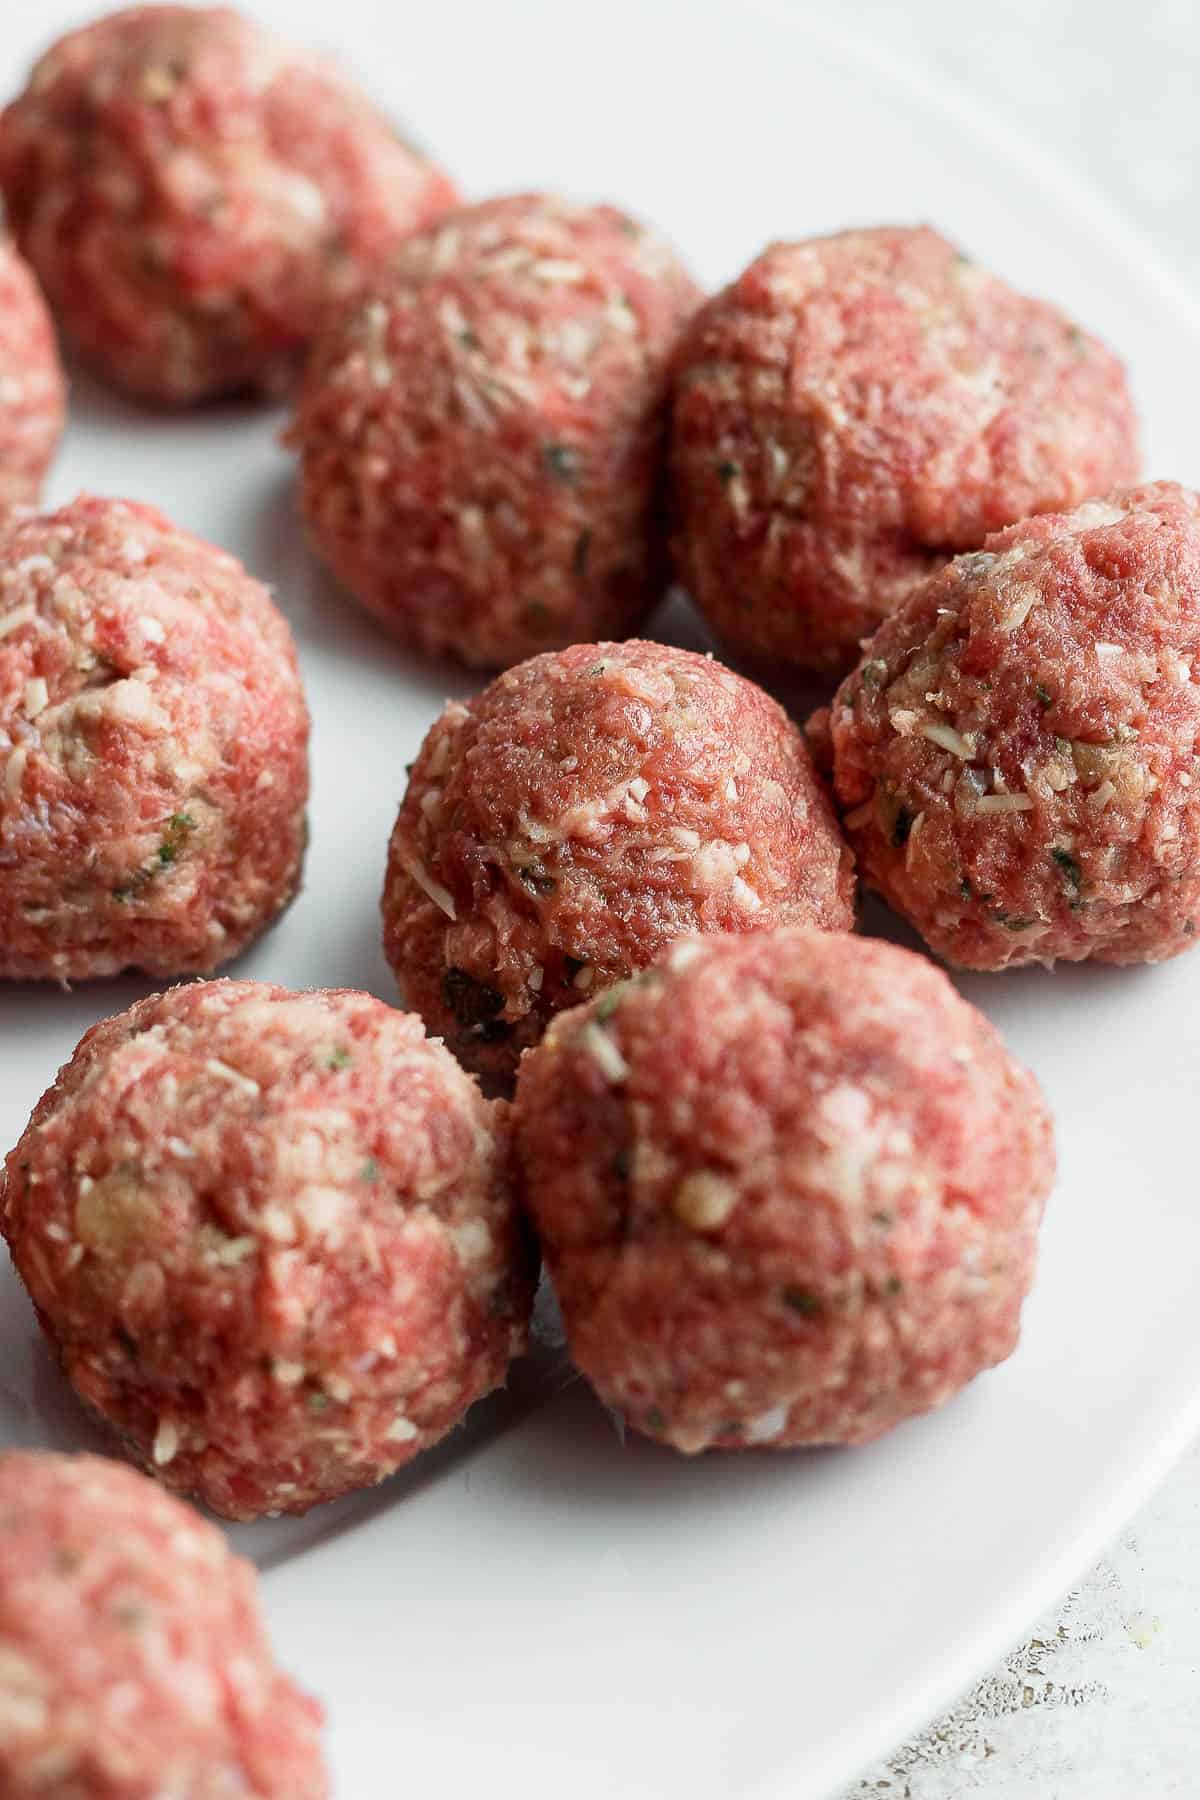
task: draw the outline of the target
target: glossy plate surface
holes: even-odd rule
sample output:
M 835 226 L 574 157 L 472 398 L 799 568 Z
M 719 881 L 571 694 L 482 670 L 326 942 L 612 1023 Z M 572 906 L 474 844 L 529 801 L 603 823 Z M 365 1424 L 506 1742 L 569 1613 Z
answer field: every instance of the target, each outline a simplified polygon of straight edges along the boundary
M 234 1534 L 260 1561 L 280 1655 L 328 1703 L 337 1791 L 344 1800 L 390 1800 L 396 1792 L 534 1800 L 771 1800 L 824 1795 L 962 1686 L 1099 1547 L 1200 1423 L 1200 1346 L 1195 1299 L 1200 1237 L 1193 1168 L 1200 955 L 1154 971 L 1033 973 L 965 983 L 1044 1081 L 1060 1121 L 1061 1179 L 1046 1222 L 1042 1268 L 1020 1353 L 945 1411 L 866 1451 L 684 1462 L 641 1442 L 620 1444 L 607 1417 L 546 1351 L 447 1445 L 380 1490 L 310 1517 Z M 1015 283 L 1062 301 L 1127 355 L 1146 422 L 1147 472 L 1200 482 L 1194 394 L 1200 323 L 1168 275 L 1086 194 L 1021 146 L 869 52 L 815 35 L 784 5 L 622 0 L 586 8 L 527 0 L 405 8 L 370 0 L 262 0 L 256 11 L 294 36 L 334 47 L 476 195 L 540 185 L 625 203 L 666 229 L 709 284 L 730 277 L 766 240 L 867 222 L 931 220 Z M 339 599 L 308 559 L 294 521 L 288 460 L 274 442 L 279 417 L 236 408 L 172 420 L 139 414 L 78 377 L 70 436 L 52 481 L 55 500 L 84 487 L 148 500 L 233 550 L 274 586 L 298 636 L 315 719 L 313 843 L 303 899 L 236 972 L 293 984 L 359 986 L 395 997 L 378 945 L 377 892 L 404 767 L 444 697 L 470 690 L 462 674 L 409 660 Z M 84 1027 L 146 989 L 122 983 L 61 992 L 21 987 L 0 991 L 0 1143 L 6 1148 Z M 15 1280 L 0 1269 L 0 1442 L 106 1447 L 61 1388 Z M 14 88 L 29 58 L 79 11 L 61 0 L 7 0 L 0 26 L 0 88 Z M 675 612 L 657 630 L 697 632 Z

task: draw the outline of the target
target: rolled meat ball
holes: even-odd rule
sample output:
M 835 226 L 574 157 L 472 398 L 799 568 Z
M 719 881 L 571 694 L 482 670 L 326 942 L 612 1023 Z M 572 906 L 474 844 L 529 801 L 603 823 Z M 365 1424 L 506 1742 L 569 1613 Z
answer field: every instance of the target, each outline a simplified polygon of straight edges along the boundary
M 1200 912 L 1200 497 L 1172 482 L 1119 491 L 1070 512 L 1027 520 L 987 539 L 983 551 L 959 558 L 920 590 L 881 629 L 833 702 L 829 729 L 838 798 L 866 879 L 952 964 L 982 970 L 1089 958 L 1112 963 L 1158 962 L 1194 944 Z
M 659 518 L 669 358 L 700 295 L 671 251 L 659 238 L 611 206 L 578 207 L 541 194 L 487 201 L 453 215 L 409 239 L 368 294 L 328 323 L 310 360 L 289 439 L 301 456 L 301 501 L 313 543 L 343 587 L 404 642 L 428 654 L 449 653 L 475 666 L 506 666 L 546 648 L 629 633 L 666 590 L 666 559 Z
M 103 378 L 137 396 L 166 405 L 184 405 L 239 390 L 276 388 L 290 373 L 325 308 L 352 293 L 402 238 L 456 201 L 456 190 L 326 58 L 293 49 L 229 9 L 152 4 L 112 13 L 58 40 L 37 62 L 25 90 L 0 116 L 0 179 L 14 232 L 41 279 L 67 338 Z
M 138 969 L 160 977 L 211 971 L 243 951 L 288 904 L 298 888 L 306 835 L 308 717 L 291 633 L 268 593 L 232 556 L 178 529 L 151 507 L 85 496 L 51 514 L 0 514 L 0 978 L 80 980 Z
M 861 643 L 920 581 L 959 551 L 978 548 L 988 533 L 1033 513 L 1064 509 L 1139 473 L 1136 421 L 1122 366 L 1106 347 L 1050 304 L 1020 295 L 929 229 L 884 227 L 771 246 L 697 315 L 680 350 L 673 413 L 671 462 L 677 572 L 718 634 L 743 655 L 838 677 L 857 661 Z
M 936 1407 L 1014 1350 L 1054 1160 L 1050 1119 L 1034 1079 L 1017 1065 L 989 1023 L 925 959 L 878 941 L 785 928 L 766 934 L 684 939 L 643 974 L 558 1019 L 520 1068 L 515 1117 L 525 1196 L 561 1305 L 573 1359 L 600 1396 L 640 1431 L 684 1452 L 870 1441 L 905 1419 Z
M 468 704 L 450 704 L 428 735 L 414 767 L 391 841 L 383 907 L 386 952 L 407 1000 L 469 1067 L 506 1077 L 555 1014 L 649 963 L 672 938 L 689 931 L 760 931 L 785 923 L 849 929 L 854 919 L 854 868 L 798 731 L 764 691 L 711 659 L 656 643 L 576 645 L 532 660 L 502 675 Z
M 296 1512 L 386 1477 L 448 1433 L 477 1398 L 503 1382 L 510 1358 L 524 1346 L 532 1275 L 511 1196 L 506 1118 L 413 1019 L 363 994 L 329 991 L 300 994 L 258 983 L 222 981 L 175 988 L 93 1028 L 41 1102 L 6 1165 L 0 1219 L 13 1259 L 69 1381 L 149 1472 L 232 1519 Z
M 0 513 L 9 505 L 31 503 L 38 498 L 46 472 L 58 446 L 64 423 L 66 390 L 51 319 L 33 275 L 10 241 L 0 232 Z
M 132 1470 L 97 1457 L 11 1450 L 0 1454 L 0 1785 L 6 1800 L 146 1800 L 150 1795 L 192 1800 L 326 1800 L 330 1789 L 320 1746 L 321 1709 L 278 1671 L 261 1621 L 255 1573 L 198 1514 Z

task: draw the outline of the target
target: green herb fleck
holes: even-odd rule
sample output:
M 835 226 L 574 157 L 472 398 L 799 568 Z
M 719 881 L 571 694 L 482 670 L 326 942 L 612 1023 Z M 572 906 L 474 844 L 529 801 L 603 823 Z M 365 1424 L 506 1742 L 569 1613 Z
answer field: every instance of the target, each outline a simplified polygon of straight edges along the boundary
M 1086 335 L 1080 327 L 1074 325 L 1070 327 L 1069 337 L 1072 347 L 1081 355 L 1085 356 L 1089 354 L 1089 345 Z
M 662 1433 L 666 1427 L 666 1420 L 662 1411 L 657 1407 L 651 1407 L 645 1415 L 645 1427 L 649 1432 Z
M 477 334 L 468 324 L 458 330 L 457 335 L 458 342 L 462 347 L 473 350 L 480 348 L 480 340 Z
M 352 1053 L 343 1046 L 335 1046 L 325 1053 L 323 1060 L 325 1068 L 332 1071 L 342 1070 L 351 1066 L 353 1059 Z
M 535 864 L 516 870 L 518 878 L 526 889 L 537 896 L 543 897 L 555 891 L 558 880 L 539 865 Z
M 1051 858 L 1061 871 L 1067 884 L 1076 895 L 1081 891 L 1083 877 L 1081 866 L 1072 854 L 1064 849 L 1056 846 L 1051 848 Z
M 1036 695 L 1039 703 L 1043 708 L 1047 708 L 1053 704 L 1053 697 L 1047 688 L 1043 684 L 1038 683 L 1035 689 Z
M 359 1179 L 369 1184 L 377 1184 L 379 1177 L 379 1168 L 375 1158 L 371 1157 L 364 1162 L 359 1171 Z
M 970 900 L 973 895 L 973 890 L 972 885 L 969 879 L 964 877 L 960 879 L 959 888 L 960 897 L 965 900 Z
M 556 442 L 544 444 L 542 452 L 544 461 L 551 472 L 556 478 L 568 484 L 574 483 L 578 474 L 578 455 L 570 446 Z
M 1187 919 L 1183 925 L 1183 931 L 1185 935 L 1193 935 L 1196 929 L 1194 921 Z
M 624 996 L 625 983 L 621 983 L 603 992 L 595 1003 L 593 1015 L 596 1022 L 602 1024 L 610 1020 L 619 1007 Z
M 197 820 L 187 812 L 180 812 L 170 817 L 166 822 L 163 839 L 151 857 L 148 865 L 138 869 L 128 881 L 111 890 L 112 898 L 121 906 L 135 899 L 161 870 L 170 866 L 177 860 L 184 838 L 196 828 Z
M 195 828 L 196 821 L 189 813 L 176 813 L 167 822 L 167 834 L 157 851 L 158 860 L 161 866 L 168 866 L 176 860 L 183 838 Z
M 719 480 L 726 485 L 738 476 L 740 471 L 738 463 L 728 460 L 723 460 L 717 464 L 716 472 Z
M 893 1273 L 888 1279 L 885 1285 L 885 1292 L 893 1296 L 898 1294 L 902 1291 L 903 1283 L 900 1277 Z
M 324 1391 L 315 1390 L 306 1395 L 306 1403 L 309 1410 L 317 1412 L 326 1410 L 330 1404 L 330 1398 Z
M 808 1290 L 797 1286 L 790 1286 L 783 1289 L 782 1296 L 784 1304 L 803 1317 L 816 1317 L 823 1311 L 821 1300 Z
M 894 1216 L 891 1212 L 884 1210 L 872 1212 L 872 1222 L 882 1229 L 889 1229 L 894 1222 Z

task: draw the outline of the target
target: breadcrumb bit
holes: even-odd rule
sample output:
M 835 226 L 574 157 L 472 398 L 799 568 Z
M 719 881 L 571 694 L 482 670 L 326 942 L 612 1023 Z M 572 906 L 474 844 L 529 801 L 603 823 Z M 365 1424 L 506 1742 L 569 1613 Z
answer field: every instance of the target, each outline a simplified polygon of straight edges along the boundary
M 629 1066 L 613 1038 L 600 1026 L 593 1023 L 587 1029 L 587 1048 L 609 1082 L 615 1085 L 622 1083 L 629 1075 Z
M 1026 794 L 1009 794 L 982 795 L 976 802 L 976 808 L 979 813 L 992 814 L 1002 814 L 1032 810 L 1034 803 L 1032 798 Z
M 163 1467 L 169 1465 L 176 1455 L 179 1447 L 179 1435 L 176 1426 L 168 1418 L 164 1417 L 159 1420 L 152 1450 L 152 1457 L 156 1466 Z
M 262 1092 L 258 1083 L 217 1058 L 208 1058 L 203 1065 L 209 1073 L 241 1089 L 248 1094 L 256 1096 Z
M 457 917 L 456 904 L 453 896 L 448 889 L 434 879 L 415 858 L 402 852 L 397 852 L 397 857 L 404 870 L 433 903 L 453 922 Z
M 671 1204 L 676 1218 L 690 1229 L 699 1232 L 715 1231 L 727 1222 L 737 1205 L 737 1190 L 727 1179 L 709 1171 L 698 1171 L 684 1178 L 675 1191 Z

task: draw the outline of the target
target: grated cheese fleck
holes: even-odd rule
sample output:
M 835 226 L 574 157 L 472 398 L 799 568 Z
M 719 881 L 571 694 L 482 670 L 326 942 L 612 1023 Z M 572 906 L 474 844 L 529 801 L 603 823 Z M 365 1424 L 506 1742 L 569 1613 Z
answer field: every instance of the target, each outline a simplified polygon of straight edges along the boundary
M 982 795 L 976 802 L 976 811 L 985 814 L 1004 814 L 1032 810 L 1034 803 L 1032 798 L 1026 794 L 1005 794 Z
M 946 750 L 963 760 L 970 760 L 975 753 L 975 743 L 973 737 L 966 736 L 947 724 L 939 722 L 930 722 L 921 727 L 920 735 L 937 746 Z
M 426 896 L 452 921 L 457 919 L 456 906 L 452 893 L 430 875 L 419 861 L 403 851 L 399 855 L 400 864 Z

